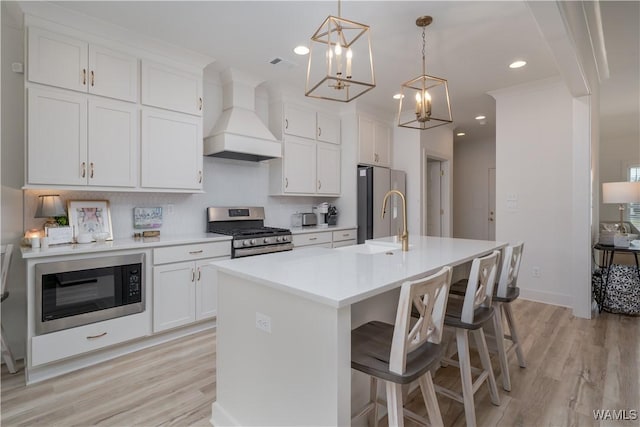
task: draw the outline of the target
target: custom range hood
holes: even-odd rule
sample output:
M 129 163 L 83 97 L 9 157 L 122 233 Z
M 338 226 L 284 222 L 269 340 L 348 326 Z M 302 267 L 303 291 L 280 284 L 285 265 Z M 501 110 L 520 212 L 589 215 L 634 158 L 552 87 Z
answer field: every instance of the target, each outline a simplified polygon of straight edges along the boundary
M 255 111 L 255 88 L 260 83 L 245 73 L 229 68 L 221 73 L 221 79 L 223 87 L 223 111 L 210 135 L 204 138 L 204 154 L 210 156 L 241 160 L 258 161 L 282 157 L 281 150 L 281 144 L 266 127 Z

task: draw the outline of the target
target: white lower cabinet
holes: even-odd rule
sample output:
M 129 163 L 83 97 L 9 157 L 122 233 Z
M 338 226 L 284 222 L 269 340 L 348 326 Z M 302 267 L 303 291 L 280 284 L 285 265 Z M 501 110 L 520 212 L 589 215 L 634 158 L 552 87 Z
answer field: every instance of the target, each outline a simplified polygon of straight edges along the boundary
M 320 231 L 312 231 L 305 233 L 294 234 L 292 241 L 294 245 L 294 251 L 296 248 L 311 247 L 319 247 L 334 248 L 356 244 L 357 234 L 356 228 L 333 231 L 334 230 Z
M 335 248 L 354 245 L 357 244 L 357 229 L 348 229 L 344 230 L 334 231 L 332 235 L 332 239 L 333 243 L 332 247 Z
M 216 316 L 217 311 L 217 287 L 215 270 L 209 263 L 213 261 L 228 258 L 230 254 L 230 245 L 228 241 L 163 248 L 154 249 L 153 286 L 153 332 L 158 332 L 182 326 Z M 214 255 L 210 258 L 201 258 Z M 190 259 L 194 261 L 184 261 Z
M 91 324 L 42 335 L 31 337 L 31 366 L 37 366 L 69 357 L 78 355 L 149 335 L 149 324 L 147 315 L 143 312 L 138 314 L 130 315 Z

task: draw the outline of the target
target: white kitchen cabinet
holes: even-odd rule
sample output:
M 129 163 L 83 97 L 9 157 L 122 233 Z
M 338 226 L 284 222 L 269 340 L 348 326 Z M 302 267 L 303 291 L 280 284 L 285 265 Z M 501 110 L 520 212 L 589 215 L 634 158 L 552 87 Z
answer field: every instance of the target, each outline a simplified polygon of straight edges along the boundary
M 191 115 L 177 113 L 152 109 L 143 109 L 142 114 L 141 151 L 141 186 L 147 188 L 178 189 L 201 190 L 203 178 L 203 160 L 202 119 Z
M 93 98 L 89 100 L 83 95 L 55 89 L 34 88 L 28 89 L 28 162 L 27 183 L 32 184 L 55 185 L 94 185 L 116 187 L 134 187 L 137 183 L 137 136 L 138 132 L 137 107 L 132 104 L 112 100 Z
M 203 107 L 202 76 L 150 61 L 142 60 L 141 73 L 142 88 L 141 93 L 141 100 L 142 104 L 185 113 L 201 116 Z
M 316 152 L 317 194 L 330 195 L 340 194 L 341 172 L 341 147 L 333 144 L 318 142 L 316 146 Z
M 317 229 L 312 231 L 293 234 L 292 241 L 294 248 L 313 247 L 319 247 L 334 248 L 356 244 L 357 234 L 357 230 L 354 228 L 352 229 L 317 231 Z
M 316 139 L 316 113 L 308 108 L 294 104 L 289 103 L 285 103 L 283 107 L 284 116 L 283 131 L 284 134 L 297 136 L 310 139 Z
M 391 167 L 391 131 L 389 127 L 383 123 L 363 116 L 358 116 L 358 163 L 387 167 Z
M 317 133 L 316 138 L 320 141 L 336 144 L 341 144 L 341 122 L 339 116 L 322 112 L 317 112 Z
M 186 325 L 215 316 L 217 311 L 217 275 L 214 268 L 208 264 L 212 261 L 229 258 L 231 248 L 228 241 L 222 242 L 187 245 L 154 249 L 153 286 L 153 331 L 158 332 Z
M 332 247 L 334 248 L 354 245 L 357 244 L 357 229 L 349 229 L 343 230 L 333 231 L 332 236 Z
M 135 57 L 78 39 L 31 26 L 28 30 L 28 80 L 34 82 L 133 102 L 137 101 L 138 73 L 138 61 Z

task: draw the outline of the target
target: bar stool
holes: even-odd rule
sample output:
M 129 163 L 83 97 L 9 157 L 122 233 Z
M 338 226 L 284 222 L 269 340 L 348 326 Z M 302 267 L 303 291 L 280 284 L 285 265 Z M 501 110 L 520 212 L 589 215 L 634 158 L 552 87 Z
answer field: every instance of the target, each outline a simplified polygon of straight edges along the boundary
M 8 272 L 11 261 L 13 248 L 13 244 L 2 246 L 1 288 L 1 293 L 0 302 L 4 302 L 8 297 L 9 293 L 6 289 L 7 284 Z M 3 326 L 0 321 L 1 354 L 4 360 L 10 373 L 15 373 L 17 372 L 15 360 L 7 341 Z
M 445 325 L 455 330 L 458 357 L 458 361 L 448 358 L 442 360 L 448 365 L 458 366 L 460 370 L 462 387 L 462 394 L 438 385 L 434 386 L 437 392 L 464 404 L 466 423 L 469 427 L 476 426 L 474 394 L 485 380 L 488 384 L 492 404 L 499 405 L 500 401 L 483 330 L 483 324 L 491 320 L 494 315 L 494 310 L 491 304 L 491 298 L 494 287 L 500 251 L 495 251 L 490 255 L 473 260 L 464 298 L 451 298 L 447 306 L 445 321 Z M 470 330 L 473 333 L 483 369 L 473 368 L 470 363 L 469 340 L 468 334 Z M 479 373 L 478 378 L 473 383 L 472 372 Z
M 504 259 L 496 292 L 493 297 L 493 304 L 496 309 L 496 317 L 501 326 L 503 324 L 502 317 L 503 313 L 509 330 L 508 334 L 502 333 L 504 339 L 510 340 L 511 344 L 505 351 L 506 355 L 515 350 L 520 368 L 526 368 L 526 363 L 519 340 L 510 303 L 519 297 L 519 289 L 516 285 L 522 257 L 524 242 L 520 243 L 507 247 L 504 252 Z M 496 331 L 496 336 L 500 336 L 498 331 Z
M 371 376 L 370 402 L 357 414 L 356 418 L 373 411 L 374 425 L 378 423 L 377 404 L 377 379 L 385 381 L 387 397 L 388 418 L 390 426 L 403 426 L 405 412 L 403 408 L 402 385 L 418 380 L 428 413 L 430 425 L 442 427 L 443 423 L 430 371 L 438 366 L 442 354 L 441 339 L 451 277 L 451 267 L 445 267 L 437 273 L 424 279 L 402 283 L 396 317 L 395 326 L 378 321 L 369 322 L 353 330 L 351 336 L 352 368 Z M 419 314 L 419 319 L 411 318 L 413 306 Z M 418 419 L 413 413 L 412 420 L 428 424 L 425 419 Z

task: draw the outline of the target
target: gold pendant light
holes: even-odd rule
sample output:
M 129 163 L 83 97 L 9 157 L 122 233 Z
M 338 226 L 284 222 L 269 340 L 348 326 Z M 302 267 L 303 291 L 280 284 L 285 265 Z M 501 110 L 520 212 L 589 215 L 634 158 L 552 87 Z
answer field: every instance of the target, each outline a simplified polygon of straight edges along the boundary
M 432 21 L 432 16 L 421 16 L 416 21 L 416 25 L 422 28 L 422 75 L 406 82 L 401 85 L 398 119 L 398 126 L 423 130 L 447 124 L 452 122 L 451 110 L 449 96 L 447 80 L 437 77 L 426 75 L 425 44 L 425 29 Z
M 338 16 L 328 16 L 311 38 L 305 92 L 306 96 L 323 99 L 348 102 L 362 95 L 376 86 L 375 81 L 371 49 L 369 26 L 341 18 L 341 4 L 338 0 Z

